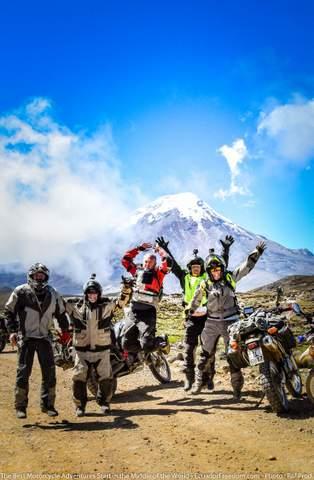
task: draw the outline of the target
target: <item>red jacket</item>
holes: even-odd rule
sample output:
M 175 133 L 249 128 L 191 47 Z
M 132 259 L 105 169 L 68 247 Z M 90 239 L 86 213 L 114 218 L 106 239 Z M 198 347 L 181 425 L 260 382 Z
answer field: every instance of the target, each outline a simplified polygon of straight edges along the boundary
M 161 266 L 155 266 L 155 274 L 151 283 L 145 285 L 144 289 L 158 294 L 162 288 L 163 282 L 165 276 L 168 272 L 168 263 L 167 258 L 162 258 Z M 137 267 L 132 260 L 140 253 L 140 248 L 134 248 L 134 249 L 127 251 L 123 257 L 121 262 L 128 272 L 132 274 L 132 276 L 136 276 L 137 272 Z

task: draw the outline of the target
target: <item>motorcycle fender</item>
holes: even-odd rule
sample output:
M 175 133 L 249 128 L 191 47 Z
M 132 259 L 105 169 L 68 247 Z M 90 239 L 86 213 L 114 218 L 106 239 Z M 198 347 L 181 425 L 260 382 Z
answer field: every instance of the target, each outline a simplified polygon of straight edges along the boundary
M 265 345 L 263 345 L 262 348 L 265 360 L 270 361 L 277 363 L 281 360 L 281 353 L 279 352 L 273 351 L 265 347 Z

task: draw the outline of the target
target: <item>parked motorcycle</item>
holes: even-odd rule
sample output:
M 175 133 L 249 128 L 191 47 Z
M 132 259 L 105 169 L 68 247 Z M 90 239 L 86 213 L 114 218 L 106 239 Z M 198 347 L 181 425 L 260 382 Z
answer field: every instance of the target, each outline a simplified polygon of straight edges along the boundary
M 300 308 L 300 313 L 305 319 L 306 323 L 308 323 L 311 328 L 302 335 L 298 336 L 298 343 L 301 344 L 305 343 L 309 345 L 307 349 L 298 357 L 296 359 L 299 368 L 308 368 L 309 372 L 305 381 L 306 392 L 309 399 L 314 403 L 314 314 L 305 314 Z
M 165 354 L 169 353 L 170 347 L 167 340 L 161 341 L 159 347 L 152 352 L 146 354 L 141 351 L 135 354 L 124 351 L 121 346 L 122 332 L 124 325 L 124 321 L 119 321 L 112 328 L 112 335 L 113 345 L 111 349 L 110 356 L 111 363 L 114 380 L 114 392 L 116 391 L 118 378 L 142 370 L 146 364 L 155 378 L 161 383 L 167 383 L 171 381 L 171 371 Z M 57 332 L 53 341 L 53 346 L 55 362 L 57 366 L 61 367 L 65 370 L 74 366 L 75 351 L 70 336 L 67 342 L 62 340 L 62 334 Z M 90 392 L 95 396 L 97 392 L 97 388 L 98 382 L 96 370 L 92 368 L 87 381 L 87 385 Z
M 238 368 L 253 367 L 258 366 L 260 373 L 260 382 L 263 390 L 274 412 L 279 413 L 288 411 L 289 406 L 285 386 L 293 397 L 300 397 L 302 393 L 302 381 L 292 350 L 296 344 L 294 336 L 287 324 L 287 319 L 282 315 L 289 310 L 298 315 L 298 308 L 294 304 L 286 308 L 276 307 L 269 310 L 260 308 L 256 310 L 252 307 L 244 308 L 244 319 L 234 323 L 229 328 L 230 339 L 228 349 L 228 360 Z
M 142 370 L 146 364 L 154 377 L 162 384 L 167 383 L 171 381 L 171 370 L 165 355 L 171 350 L 167 340 L 161 341 L 159 346 L 152 352 L 148 353 L 141 351 L 134 353 L 127 352 L 122 349 L 122 334 L 125 322 L 123 320 L 114 324 L 112 331 L 113 347 L 110 354 L 112 370 L 114 379 L 114 391 L 116 390 L 118 378 Z M 97 379 L 95 370 L 92 370 L 89 379 L 89 388 L 95 395 L 97 391 Z

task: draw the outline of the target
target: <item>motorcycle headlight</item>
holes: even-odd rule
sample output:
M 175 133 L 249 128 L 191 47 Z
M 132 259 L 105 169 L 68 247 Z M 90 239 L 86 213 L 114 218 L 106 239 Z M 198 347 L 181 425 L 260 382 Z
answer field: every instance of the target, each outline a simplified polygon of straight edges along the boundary
M 260 318 L 256 318 L 256 323 L 257 327 L 261 330 L 266 330 L 267 326 L 267 322 L 266 322 L 265 318 L 259 317 Z

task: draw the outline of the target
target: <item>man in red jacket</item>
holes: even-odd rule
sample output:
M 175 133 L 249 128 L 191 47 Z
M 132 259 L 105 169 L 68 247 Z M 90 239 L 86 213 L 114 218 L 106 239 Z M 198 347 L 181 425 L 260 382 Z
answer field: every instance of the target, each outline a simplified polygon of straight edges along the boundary
M 156 308 L 162 295 L 163 281 L 165 276 L 170 270 L 172 264 L 171 260 L 161 248 L 156 245 L 155 250 L 160 256 L 162 261 L 160 266 L 157 265 L 157 259 L 155 254 L 151 253 L 147 253 L 144 257 L 143 262 L 143 266 L 137 266 L 133 260 L 139 253 L 153 248 L 151 243 L 144 243 L 133 249 L 126 252 L 122 260 L 122 264 L 131 275 L 135 277 L 136 281 L 136 285 L 134 289 L 131 304 L 130 312 L 124 328 L 122 344 L 123 348 L 129 352 L 137 352 L 142 349 L 146 353 L 150 352 L 159 345 L 165 344 L 165 340 L 159 337 L 155 338 L 157 317 Z

